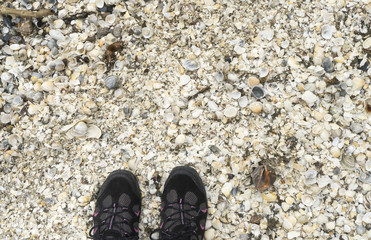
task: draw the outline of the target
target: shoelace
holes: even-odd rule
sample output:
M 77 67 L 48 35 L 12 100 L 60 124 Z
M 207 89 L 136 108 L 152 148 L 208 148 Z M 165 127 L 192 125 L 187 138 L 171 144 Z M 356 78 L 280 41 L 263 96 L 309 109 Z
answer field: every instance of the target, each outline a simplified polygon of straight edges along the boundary
M 103 235 L 105 231 L 110 230 L 116 225 L 120 226 L 122 224 L 130 224 L 130 220 L 122 216 L 122 213 L 127 212 L 129 208 L 117 207 L 115 205 L 112 207 L 106 208 L 102 211 L 108 213 L 106 218 L 97 225 L 92 227 L 89 232 L 89 238 L 92 239 L 96 239 L 98 238 L 97 237 L 93 235 L 97 232 L 99 233 L 99 238 L 97 239 L 100 239 L 104 240 Z M 113 240 L 115 239 L 124 240 L 139 240 L 138 236 L 130 236 L 134 233 L 130 234 L 129 232 L 124 231 L 124 237 L 122 238 L 109 238 Z M 120 220 L 115 220 L 117 218 Z
M 160 226 L 167 226 L 167 228 L 165 229 L 159 228 L 153 231 L 150 236 L 151 240 L 173 240 L 177 239 L 182 240 L 187 240 L 193 236 L 197 237 L 197 225 L 191 223 L 195 216 L 190 214 L 191 211 L 195 211 L 196 207 L 186 202 L 182 203 L 181 199 L 180 202 L 172 202 L 167 205 L 167 210 L 168 208 L 176 210 L 175 212 L 168 216 L 165 220 Z M 185 226 L 181 231 L 177 232 L 168 232 L 167 230 L 174 226 L 178 222 Z M 152 235 L 158 232 L 162 234 L 161 238 L 157 239 L 154 239 Z M 173 216 L 178 215 L 179 213 L 180 217 L 172 218 Z M 189 206 L 189 209 L 184 209 L 184 206 Z M 166 224 L 171 223 L 168 226 Z

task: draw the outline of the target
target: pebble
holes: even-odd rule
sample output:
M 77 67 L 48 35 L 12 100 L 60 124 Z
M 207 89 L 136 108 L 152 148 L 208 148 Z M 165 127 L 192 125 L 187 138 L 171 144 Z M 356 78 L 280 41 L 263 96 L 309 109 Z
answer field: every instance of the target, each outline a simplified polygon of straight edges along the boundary
M 260 80 L 258 78 L 254 77 L 249 77 L 248 79 L 248 83 L 250 87 L 252 87 L 256 86 L 260 84 Z
M 11 115 L 9 114 L 4 114 L 2 115 L 1 115 L 0 119 L 2 124 L 6 124 L 10 122 L 11 120 Z
M 175 142 L 175 144 L 178 145 L 183 145 L 185 143 L 186 137 L 184 134 L 180 134 L 176 137 Z
M 224 116 L 228 118 L 231 118 L 236 117 L 238 111 L 237 108 L 236 108 L 232 106 L 228 106 L 224 111 Z
M 331 73 L 335 71 L 334 70 L 333 64 L 330 58 L 325 57 L 325 58 L 322 59 L 322 66 L 327 73 Z
M 312 107 L 316 102 L 318 99 L 318 97 L 310 91 L 305 91 L 305 92 L 302 96 L 301 98 L 308 104 L 308 106 Z
M 256 98 L 257 99 L 262 99 L 265 95 L 265 93 L 263 88 L 259 86 L 254 86 L 252 89 L 252 96 Z
M 371 222 L 371 212 L 367 212 L 362 218 L 362 221 L 368 224 L 370 224 Z

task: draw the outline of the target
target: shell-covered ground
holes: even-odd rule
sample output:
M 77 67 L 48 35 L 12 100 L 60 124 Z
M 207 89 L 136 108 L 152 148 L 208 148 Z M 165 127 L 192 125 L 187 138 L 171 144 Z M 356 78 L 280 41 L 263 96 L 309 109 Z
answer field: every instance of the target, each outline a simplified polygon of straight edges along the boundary
M 143 200 L 139 239 L 148 239 L 149 233 L 158 227 L 160 198 L 163 185 L 172 168 L 179 165 L 193 166 L 199 173 L 207 190 L 209 207 L 205 239 L 371 239 L 371 149 L 370 145 L 371 111 L 371 0 L 268 1 L 196 0 L 163 1 L 151 0 L 42 0 L 38 1 L 14 0 L 1 3 L 0 64 L 0 225 L 0 239 L 85 239 L 91 226 L 97 191 L 110 172 L 119 169 L 130 169 L 139 179 Z M 251 174 L 257 166 L 270 166 L 278 177 L 273 185 L 261 192 L 253 183 Z M 26 18 L 6 14 L 4 7 L 32 11 L 52 9 L 51 15 Z

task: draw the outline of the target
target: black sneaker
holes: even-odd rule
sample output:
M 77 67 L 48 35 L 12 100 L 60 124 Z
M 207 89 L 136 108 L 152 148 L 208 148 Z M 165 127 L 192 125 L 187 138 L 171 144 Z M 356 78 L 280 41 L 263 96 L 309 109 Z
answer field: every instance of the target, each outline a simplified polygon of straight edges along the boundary
M 102 186 L 99 192 L 93 217 L 94 225 L 90 230 L 89 237 L 97 240 L 104 239 L 108 240 L 115 239 L 130 240 L 139 239 L 138 234 L 139 229 L 138 226 L 141 208 L 141 194 L 138 182 L 135 176 L 131 172 L 124 170 L 117 170 L 110 174 Z
M 205 230 L 205 224 L 207 216 L 207 199 L 205 189 L 201 179 L 196 170 L 190 167 L 182 166 L 173 169 L 165 183 L 164 190 L 162 197 L 161 212 L 161 220 L 160 227 L 151 233 L 150 239 L 173 240 L 178 240 L 182 239 L 187 240 L 202 240 Z M 153 237 L 154 234 L 159 234 L 158 238 Z

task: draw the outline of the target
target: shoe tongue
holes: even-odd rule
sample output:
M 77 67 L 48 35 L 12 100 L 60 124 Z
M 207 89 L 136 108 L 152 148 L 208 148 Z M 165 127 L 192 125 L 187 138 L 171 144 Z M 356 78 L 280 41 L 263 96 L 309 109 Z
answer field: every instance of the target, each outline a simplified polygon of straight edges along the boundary
M 120 234 L 121 233 L 115 230 L 107 230 L 106 232 L 105 230 L 103 237 L 104 235 L 104 239 L 109 240 L 113 240 L 119 238 L 120 238 L 123 236 Z

